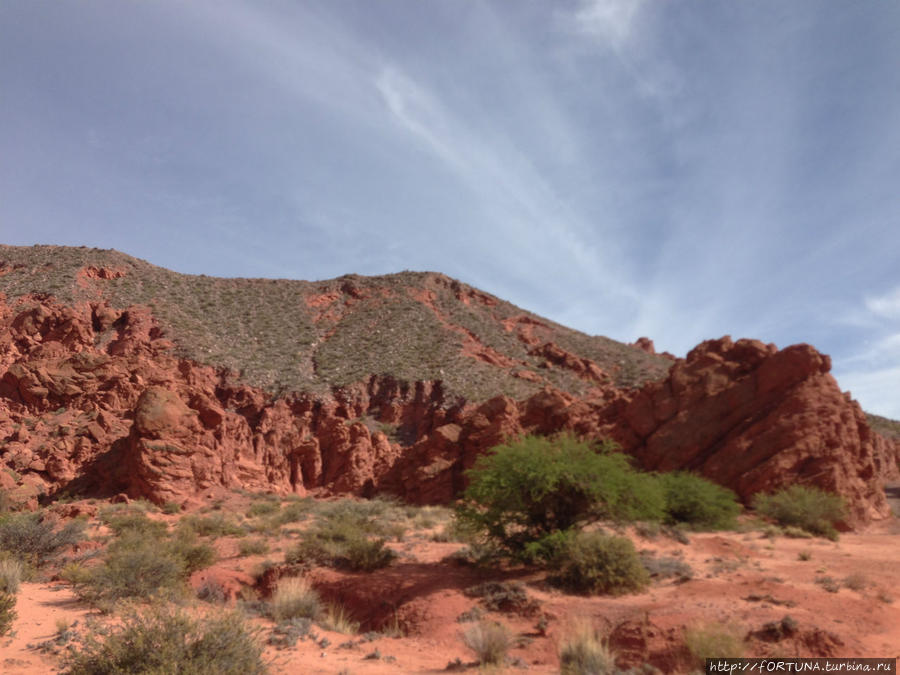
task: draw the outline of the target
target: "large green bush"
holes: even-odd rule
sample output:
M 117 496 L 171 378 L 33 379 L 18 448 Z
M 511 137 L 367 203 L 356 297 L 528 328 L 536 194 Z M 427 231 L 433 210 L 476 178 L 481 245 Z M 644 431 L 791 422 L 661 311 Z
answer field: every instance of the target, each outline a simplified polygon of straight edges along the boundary
M 663 519 L 665 503 L 662 488 L 654 476 L 634 471 L 625 455 L 615 452 L 616 445 L 606 442 L 597 449 L 571 436 L 545 437 L 528 436 L 493 449 L 479 459 L 467 475 L 470 482 L 456 516 L 462 528 L 478 532 L 506 552 L 516 555 L 542 549 L 540 542 L 550 540 L 550 549 L 557 547 L 553 537 L 599 518 L 626 521 Z
M 68 675 L 100 675 L 113 674 L 154 675 L 166 673 L 190 673 L 194 675 L 260 675 L 268 671 L 261 657 L 262 649 L 258 641 L 237 614 L 229 614 L 196 620 L 177 610 L 157 608 L 142 614 L 133 614 L 125 618 L 123 627 L 105 638 L 90 636 L 79 651 L 68 657 Z
M 660 474 L 658 478 L 662 486 L 665 497 L 666 519 L 673 523 L 685 523 L 697 529 L 726 529 L 734 526 L 741 511 L 741 507 L 734 492 L 693 474 L 684 472 Z
M 846 510 L 843 499 L 839 496 L 814 487 L 794 485 L 771 494 L 757 494 L 753 503 L 754 507 L 759 514 L 772 519 L 782 526 L 794 526 L 815 535 L 837 540 L 838 535 L 835 525 L 845 516 Z

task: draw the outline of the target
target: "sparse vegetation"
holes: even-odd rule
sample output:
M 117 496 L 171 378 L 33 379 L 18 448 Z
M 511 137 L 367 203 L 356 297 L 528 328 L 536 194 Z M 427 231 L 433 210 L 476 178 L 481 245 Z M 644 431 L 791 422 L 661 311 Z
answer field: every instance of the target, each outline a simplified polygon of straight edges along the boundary
M 72 584 L 77 595 L 99 607 L 109 610 L 116 601 L 125 598 L 173 597 L 181 594 L 185 580 L 193 572 L 215 562 L 215 551 L 210 545 L 198 543 L 192 530 L 179 529 L 171 538 L 165 538 L 158 529 L 128 528 L 108 545 L 101 564 L 87 568 L 77 566 L 65 568 L 65 575 Z
M 693 578 L 693 570 L 690 565 L 678 558 L 665 556 L 658 557 L 653 555 L 641 553 L 640 558 L 642 564 L 652 579 L 661 579 L 674 578 L 680 581 L 686 581 Z
M 525 586 L 520 582 L 505 582 L 489 581 L 466 589 L 465 594 L 471 597 L 478 597 L 487 610 L 504 612 L 525 613 L 532 613 L 538 609 L 538 603 L 528 596 Z
M 313 530 L 298 544 L 285 554 L 285 561 L 290 564 L 325 565 L 355 571 L 372 571 L 389 565 L 397 556 L 391 549 L 385 547 L 385 539 L 369 539 L 364 532 L 355 529 L 351 530 L 344 529 L 332 530 L 323 528 Z
M 699 667 L 703 666 L 705 659 L 710 658 L 743 657 L 746 647 L 742 630 L 737 626 L 711 623 L 711 624 L 696 626 L 689 628 L 685 631 L 685 642 L 688 649 L 695 660 L 695 664 Z
M 503 663 L 512 642 L 510 634 L 506 627 L 498 623 L 482 621 L 467 628 L 462 635 L 464 644 L 474 652 L 481 664 L 490 665 L 499 665 Z
M 11 629 L 14 622 L 17 617 L 17 612 L 15 611 L 16 597 L 14 593 L 4 591 L 0 591 L 0 636 L 4 635 Z
M 179 610 L 157 607 L 140 614 L 131 614 L 125 617 L 122 628 L 107 636 L 89 635 L 83 646 L 68 658 L 66 675 L 99 675 L 107 673 L 127 673 L 137 675 L 153 675 L 165 673 L 190 673 L 198 675 L 261 675 L 267 671 L 261 657 L 262 649 L 256 637 L 237 614 L 215 615 L 203 620 L 194 620 Z
M 318 595 L 306 579 L 295 577 L 281 579 L 270 602 L 270 613 L 275 622 L 280 622 L 297 618 L 306 618 L 312 620 L 318 619 L 322 613 L 322 605 Z
M 22 562 L 14 557 L 3 556 L 0 553 L 0 593 L 6 593 L 14 595 L 17 593 L 25 572 Z
M 8 552 L 28 563 L 39 567 L 55 556 L 65 547 L 79 542 L 85 525 L 80 521 L 71 521 L 60 527 L 43 512 L 33 513 L 11 513 L 0 516 L 0 549 Z
M 264 539 L 250 539 L 239 541 L 238 547 L 239 555 L 244 556 L 266 554 L 269 550 L 269 543 Z
M 572 634 L 561 645 L 559 654 L 561 675 L 611 675 L 617 672 L 614 659 L 606 644 L 600 639 L 595 630 L 585 623 L 577 626 Z
M 845 516 L 845 506 L 842 498 L 814 487 L 794 485 L 771 494 L 758 494 L 754 500 L 754 507 L 758 513 L 775 521 L 782 526 L 793 526 L 815 535 L 835 540 L 838 536 L 835 524 Z
M 844 578 L 843 582 L 843 586 L 854 591 L 860 592 L 872 584 L 865 575 L 860 573 L 853 573 Z
M 526 346 L 501 322 L 526 316 L 546 327 L 548 340 L 614 374 L 617 385 L 634 386 L 665 374 L 669 361 L 603 337 L 592 337 L 535 316 L 507 302 L 484 295 L 486 302 L 460 303 L 460 296 L 482 297 L 481 293 L 459 282 L 431 273 L 406 272 L 378 277 L 349 275 L 328 281 L 314 282 L 261 279 L 222 279 L 200 275 L 182 275 L 112 250 L 48 246 L 0 248 L 7 272 L 0 277 L 0 291 L 10 298 L 47 291 L 65 303 L 95 299 L 99 284 L 105 299 L 118 310 L 133 305 L 151 306 L 165 334 L 175 342 L 177 355 L 239 372 L 244 381 L 276 392 L 299 391 L 322 392 L 384 372 L 410 382 L 425 379 L 442 380 L 449 401 L 460 395 L 474 402 L 501 393 L 520 398 L 539 390 L 541 384 L 514 377 L 506 369 L 493 367 L 462 353 L 460 334 L 469 330 L 483 344 L 515 360 L 556 387 L 577 394 L 586 391 L 590 384 L 566 368 L 539 368 L 545 359 L 529 354 Z M 124 276 L 78 284 L 78 271 L 87 266 L 120 270 Z M 326 298 L 334 293 L 334 311 L 310 306 L 305 300 L 316 297 Z M 411 290 L 429 289 L 434 309 L 414 297 Z M 356 299 L 351 309 L 338 300 L 349 293 Z

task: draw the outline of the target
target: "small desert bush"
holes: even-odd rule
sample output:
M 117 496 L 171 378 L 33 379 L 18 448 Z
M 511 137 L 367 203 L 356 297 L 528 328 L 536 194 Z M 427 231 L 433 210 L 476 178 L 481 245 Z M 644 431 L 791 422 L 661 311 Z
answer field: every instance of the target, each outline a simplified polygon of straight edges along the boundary
M 469 588 L 464 591 L 467 596 L 480 598 L 481 602 L 487 610 L 492 611 L 527 613 L 538 609 L 538 603 L 528 596 L 525 586 L 520 582 L 507 582 L 489 581 Z
M 11 553 L 22 560 L 39 567 L 58 554 L 61 549 L 78 542 L 84 529 L 84 523 L 80 521 L 71 521 L 60 527 L 40 512 L 34 513 L 19 513 L 0 516 L 0 549 Z
M 239 555 L 244 556 L 264 554 L 269 551 L 269 543 L 263 539 L 251 539 L 249 540 L 243 540 L 239 542 L 238 547 Z
M 247 514 L 250 517 L 255 517 L 274 514 L 280 510 L 280 505 L 277 501 L 271 500 L 266 500 L 264 501 L 253 502 L 248 509 Z
M 754 500 L 754 507 L 758 513 L 775 521 L 780 525 L 797 527 L 812 534 L 836 540 L 838 535 L 834 525 L 845 516 L 844 500 L 839 496 L 813 487 L 794 485 L 773 494 L 758 494 Z
M 161 510 L 164 514 L 171 515 L 177 514 L 181 512 L 181 506 L 176 502 L 171 501 L 167 501 L 162 505 Z
M 462 636 L 464 644 L 476 654 L 480 664 L 489 665 L 500 665 L 505 661 L 506 655 L 511 645 L 511 637 L 507 628 L 499 623 L 483 621 L 470 627 L 463 632 Z
M 4 593 L 13 594 L 17 593 L 25 572 L 24 567 L 21 561 L 13 557 L 0 557 L 0 592 Z
M 559 654 L 561 675 L 610 675 L 617 672 L 614 659 L 607 646 L 589 625 L 579 625 L 571 636 L 561 645 Z
M 385 547 L 385 539 L 370 539 L 357 523 L 345 520 L 322 524 L 305 533 L 305 538 L 285 554 L 285 561 L 290 564 L 324 565 L 355 571 L 371 571 L 387 566 L 397 556 L 392 550 Z
M 359 630 L 359 623 L 353 620 L 347 611 L 343 606 L 331 604 L 327 606 L 324 612 L 319 618 L 318 623 L 322 628 L 343 634 L 348 635 L 356 634 Z
M 85 600 L 108 610 L 117 600 L 125 598 L 150 598 L 157 595 L 170 595 L 181 589 L 185 576 L 184 563 L 162 547 L 159 540 L 130 536 L 115 541 L 109 545 L 102 565 L 80 570 L 69 578 L 77 595 Z
M 685 632 L 685 643 L 694 660 L 695 664 L 702 667 L 707 658 L 743 657 L 746 647 L 741 630 L 735 626 L 719 624 L 710 624 L 688 628 Z
M 686 581 L 693 578 L 693 570 L 690 565 L 678 558 L 665 556 L 657 557 L 651 554 L 645 554 L 641 553 L 640 558 L 641 562 L 649 574 L 651 578 L 656 579 L 676 578 L 681 581 Z
M 658 478 L 664 491 L 666 519 L 671 523 L 685 523 L 696 529 L 724 529 L 734 527 L 737 517 L 741 511 L 741 507 L 734 492 L 693 474 L 685 472 L 662 473 Z
M 559 571 L 549 579 L 552 583 L 573 592 L 594 594 L 598 593 L 619 594 L 641 590 L 649 584 L 649 575 L 630 540 L 626 538 L 597 532 L 589 532 L 576 535 L 567 548 L 554 562 Z
M 191 530 L 176 531 L 172 538 L 164 543 L 163 547 L 166 552 L 181 562 L 187 576 L 196 571 L 210 566 L 216 561 L 217 555 L 214 547 L 209 544 L 198 542 L 197 537 Z
M 117 536 L 121 536 L 132 534 L 155 538 L 157 539 L 165 535 L 168 529 L 166 523 L 149 519 L 143 512 L 135 512 L 133 513 L 126 513 L 109 517 L 106 524 Z
M 126 616 L 120 629 L 107 636 L 89 635 L 80 650 L 68 657 L 66 674 L 71 675 L 93 675 L 123 673 L 138 675 L 155 675 L 165 673 L 189 673 L 199 675 L 262 675 L 267 669 L 261 658 L 262 649 L 254 634 L 237 614 L 216 615 L 202 620 L 195 620 L 178 610 L 155 608 L 142 613 Z
M 0 591 L 0 636 L 4 635 L 11 629 L 14 622 L 17 617 L 17 613 L 15 610 L 16 599 L 15 594 L 2 591 Z
M 276 622 L 280 622 L 297 618 L 306 618 L 313 620 L 318 619 L 322 612 L 322 606 L 319 596 L 306 579 L 295 577 L 281 579 L 270 602 L 269 613 Z
M 617 452 L 614 444 L 606 443 L 597 450 L 588 443 L 564 435 L 552 438 L 530 436 L 495 448 L 479 458 L 467 475 L 470 482 L 456 516 L 466 527 L 477 532 L 513 556 L 518 556 L 531 544 L 557 532 L 563 532 L 600 519 L 623 521 L 663 519 L 665 502 L 660 483 L 654 476 L 637 472 L 631 467 L 629 458 Z
M 190 515 L 181 519 L 178 526 L 179 529 L 186 529 L 194 532 L 199 536 L 240 536 L 246 533 L 241 527 L 229 520 L 222 513 L 217 513 L 209 516 Z
M 843 586 L 850 589 L 858 592 L 863 590 L 870 585 L 868 578 L 864 575 L 860 573 L 854 573 L 844 578 L 843 582 Z
M 130 532 L 110 542 L 101 565 L 89 568 L 78 567 L 68 569 L 66 573 L 77 595 L 103 609 L 109 609 L 117 601 L 124 598 L 148 599 L 156 596 L 171 597 L 181 595 L 187 577 L 193 572 L 211 565 L 216 559 L 215 551 L 210 545 L 197 542 L 195 534 L 190 530 L 180 530 L 167 539 Z

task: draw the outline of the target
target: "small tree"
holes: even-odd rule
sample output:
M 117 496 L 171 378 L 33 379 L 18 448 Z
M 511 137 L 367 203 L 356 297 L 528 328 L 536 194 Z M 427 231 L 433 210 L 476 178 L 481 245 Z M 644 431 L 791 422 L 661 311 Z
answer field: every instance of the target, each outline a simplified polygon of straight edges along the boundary
M 570 436 L 560 436 L 553 438 L 528 436 L 519 440 L 496 447 L 480 458 L 467 474 L 470 484 L 464 494 L 464 503 L 455 512 L 462 526 L 481 533 L 490 541 L 513 555 L 520 555 L 527 548 L 534 551 L 533 543 L 558 538 L 560 534 L 597 519 L 632 520 L 660 520 L 664 512 L 664 498 L 658 481 L 652 476 L 634 471 L 625 455 L 615 452 L 617 445 L 606 441 L 596 450 L 587 443 Z

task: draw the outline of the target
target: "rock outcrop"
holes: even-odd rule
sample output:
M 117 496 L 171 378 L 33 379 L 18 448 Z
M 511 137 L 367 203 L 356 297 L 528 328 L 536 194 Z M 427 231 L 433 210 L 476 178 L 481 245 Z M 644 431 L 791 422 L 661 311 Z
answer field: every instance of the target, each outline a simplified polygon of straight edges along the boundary
M 441 382 L 404 383 L 388 376 L 375 376 L 323 396 L 299 393 L 278 397 L 240 382 L 234 373 L 179 358 L 147 308 L 116 310 L 101 301 L 66 307 L 45 296 L 32 296 L 0 306 L 0 462 L 19 477 L 16 485 L 29 496 L 65 490 L 179 502 L 211 488 L 240 488 L 288 493 L 349 493 L 366 496 L 385 490 L 419 503 L 449 502 L 465 485 L 465 472 L 486 449 L 520 434 L 567 431 L 588 438 L 613 437 L 648 470 L 692 469 L 734 489 L 744 498 L 794 482 L 814 484 L 843 494 L 851 505 L 850 526 L 888 514 L 879 480 L 896 474 L 898 446 L 871 432 L 858 405 L 841 392 L 829 373 L 829 359 L 804 344 L 780 351 L 752 340 L 705 342 L 673 365 L 667 378 L 637 390 L 617 390 L 600 370 L 547 342 L 533 345 L 552 363 L 579 369 L 597 385 L 588 399 L 547 388 L 520 402 L 502 395 L 475 405 L 447 397 Z
M 897 474 L 897 445 L 872 432 L 859 405 L 840 390 L 830 373 L 830 359 L 808 345 L 796 345 L 781 350 L 754 340 L 733 341 L 728 337 L 702 343 L 672 367 L 667 380 L 647 385 L 615 411 L 612 434 L 647 470 L 664 471 L 687 468 L 733 489 L 747 502 L 755 493 L 772 491 L 795 483 L 814 485 L 843 495 L 850 506 L 847 523 L 856 524 L 890 515 L 880 480 Z

